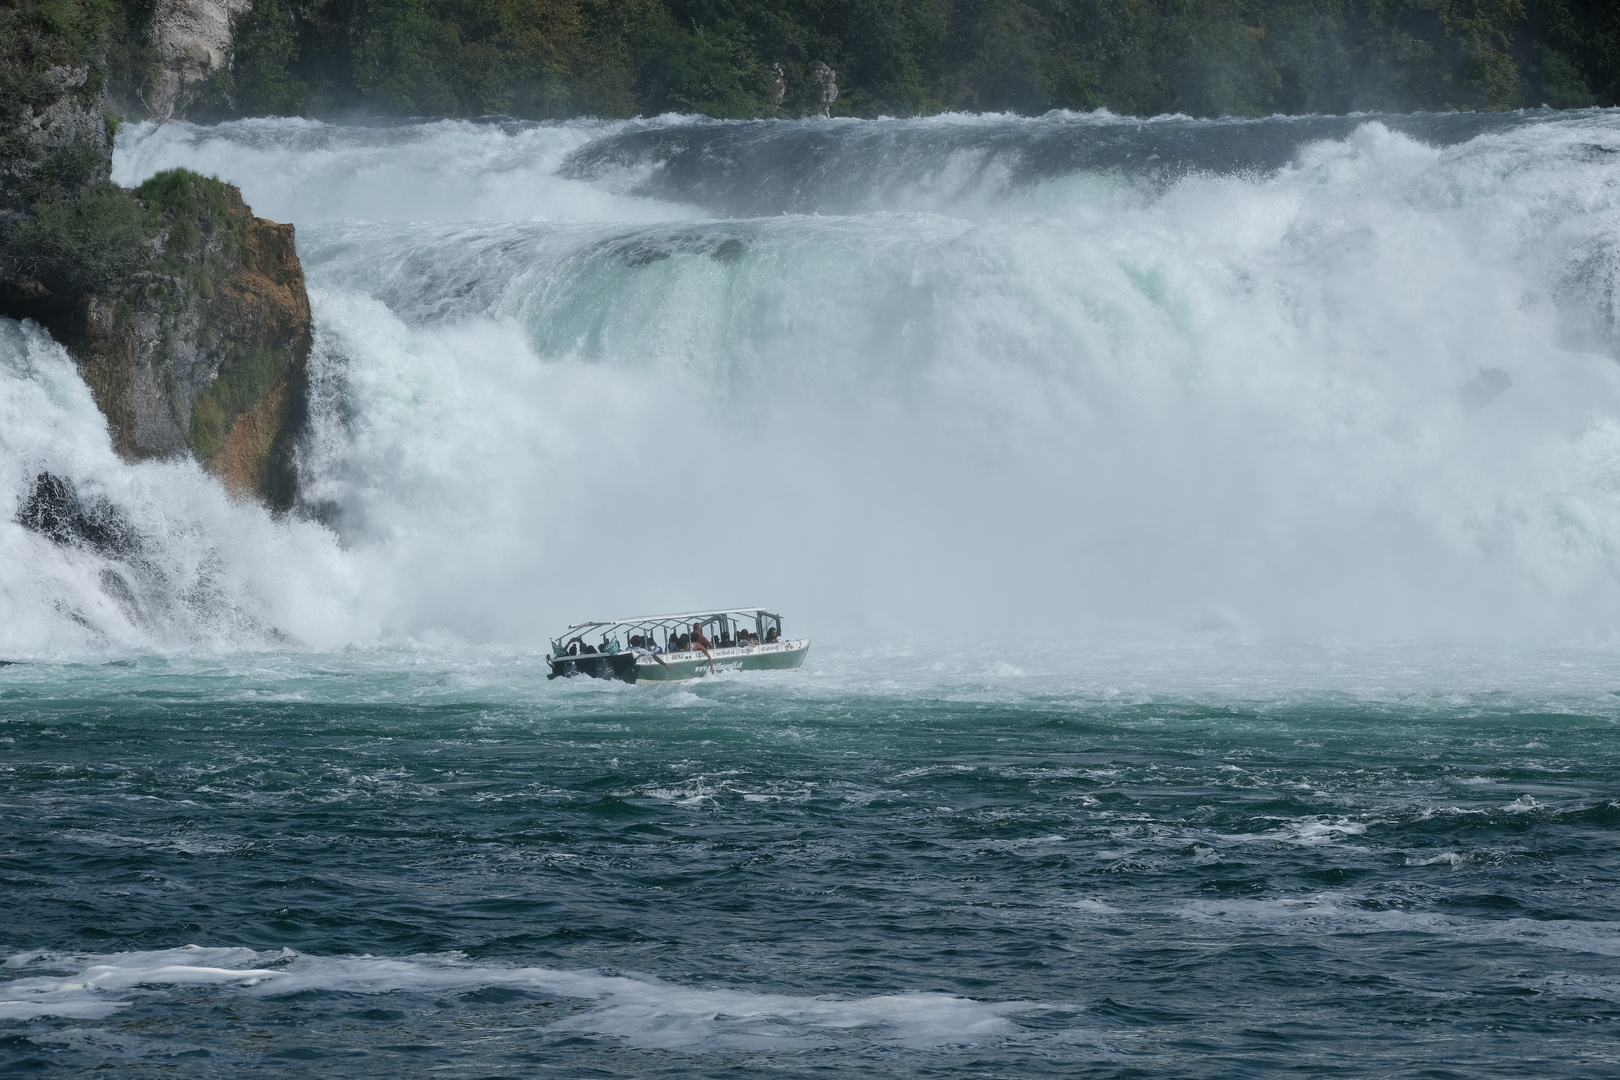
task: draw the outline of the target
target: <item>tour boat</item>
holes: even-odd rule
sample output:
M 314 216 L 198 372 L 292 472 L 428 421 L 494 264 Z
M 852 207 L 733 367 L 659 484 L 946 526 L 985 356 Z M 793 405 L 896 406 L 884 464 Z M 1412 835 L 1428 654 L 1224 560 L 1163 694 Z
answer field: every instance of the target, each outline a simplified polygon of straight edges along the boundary
M 782 616 L 759 607 L 698 611 L 575 624 L 552 642 L 549 679 L 579 675 L 630 682 L 683 681 L 722 671 L 744 671 L 799 668 L 810 646 L 809 639 L 788 639 L 782 633 Z M 695 625 L 711 645 L 705 650 L 688 641 Z

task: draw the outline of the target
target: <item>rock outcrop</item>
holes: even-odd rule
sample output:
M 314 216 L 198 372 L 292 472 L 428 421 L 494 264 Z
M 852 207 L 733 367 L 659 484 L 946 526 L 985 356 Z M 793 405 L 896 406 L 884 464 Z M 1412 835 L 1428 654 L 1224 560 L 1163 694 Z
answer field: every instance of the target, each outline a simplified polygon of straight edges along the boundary
M 230 61 L 233 21 L 251 10 L 252 0 L 157 0 L 148 32 L 157 50 L 160 67 L 146 102 L 155 119 L 164 121 L 183 111 L 190 98 L 204 87 L 211 75 L 224 70 Z
M 122 511 L 105 498 L 84 498 L 72 480 L 45 472 L 37 474 L 34 489 L 18 509 L 15 519 L 18 523 L 60 545 L 87 547 L 101 554 L 113 556 L 128 555 L 139 546 L 139 538 Z
M 154 176 L 134 193 L 160 223 L 155 256 L 119 286 L 81 295 L 74 311 L 51 328 L 73 355 L 111 427 L 115 449 L 129 460 L 195 454 L 237 494 L 259 496 L 276 508 L 291 506 L 295 492 L 293 443 L 302 427 L 311 312 L 291 227 L 253 217 L 234 186 L 178 170 Z
M 232 185 L 181 170 L 158 174 L 131 192 L 108 182 L 112 143 L 92 4 L 61 0 L 58 5 L 82 17 L 77 38 L 63 45 L 60 11 L 0 0 L 0 32 L 21 27 L 31 35 L 26 48 L 6 46 L 15 65 L 0 81 L 0 314 L 40 321 L 70 352 L 108 420 L 116 450 L 128 460 L 194 455 L 236 492 L 284 510 L 295 501 L 294 447 L 304 424 L 311 313 L 292 227 L 256 218 Z
M 107 179 L 110 172 L 112 133 L 105 106 L 105 77 L 96 54 L 98 34 L 91 18 L 52 20 L 49 14 L 0 5 L 0 221 L 13 225 L 33 200 L 51 193 L 66 195 Z

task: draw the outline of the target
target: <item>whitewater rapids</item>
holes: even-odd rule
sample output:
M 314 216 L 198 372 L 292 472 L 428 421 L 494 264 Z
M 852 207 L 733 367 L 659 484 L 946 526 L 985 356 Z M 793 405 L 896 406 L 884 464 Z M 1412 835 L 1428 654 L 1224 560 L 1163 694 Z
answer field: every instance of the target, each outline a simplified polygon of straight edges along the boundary
M 769 603 L 803 631 L 842 640 L 964 638 L 1027 617 L 1027 631 L 1076 639 L 1118 633 L 1379 639 L 1607 640 L 1620 599 L 1620 112 L 1139 122 L 1102 114 L 860 121 L 419 122 L 336 125 L 292 118 L 124 128 L 113 177 L 125 185 L 178 165 L 236 182 L 258 215 L 296 224 L 316 318 L 314 428 L 300 459 L 303 509 L 283 521 L 231 500 L 192 463 L 120 463 L 87 392 L 60 349 L 32 325 L 0 326 L 0 656 L 434 640 L 534 646 L 567 621 L 713 603 Z M 53 546 L 10 519 L 42 468 L 122 507 L 145 539 L 133 562 Z

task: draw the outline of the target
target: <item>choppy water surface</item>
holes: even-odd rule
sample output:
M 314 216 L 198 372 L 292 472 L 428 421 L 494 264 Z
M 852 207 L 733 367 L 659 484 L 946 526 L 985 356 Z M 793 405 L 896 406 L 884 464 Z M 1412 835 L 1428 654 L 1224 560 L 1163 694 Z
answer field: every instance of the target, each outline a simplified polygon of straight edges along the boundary
M 11 1068 L 216 1076 L 255 1068 L 287 1075 L 800 1075 L 855 1068 L 895 1076 L 1092 1075 L 1597 1076 L 1620 1070 L 1620 926 L 1615 677 L 1609 652 L 1544 657 L 1506 673 L 1481 656 L 1323 655 L 1283 677 L 1227 669 L 1233 658 L 1192 653 L 1172 663 L 1038 656 L 1023 670 L 956 652 L 832 652 L 796 675 L 737 676 L 675 689 L 545 683 L 536 660 L 519 655 L 348 655 L 1 668 L 6 966 L 0 972 L 1 1054 Z
M 316 322 L 299 512 L 280 519 L 232 499 L 193 462 L 121 462 L 75 365 L 38 327 L 0 319 L 0 661 L 0 871 L 0 1068 L 71 1074 L 407 1076 L 1591 1076 L 1620 1075 L 1620 750 L 1620 111 L 1135 121 L 1102 113 L 902 120 L 324 123 L 283 119 L 123 128 L 114 173 L 125 184 L 182 165 L 238 182 L 256 213 L 295 224 Z M 546 683 L 545 639 L 580 619 L 744 602 L 763 603 L 816 642 L 804 671 L 658 688 Z M 14 520 L 41 471 L 69 480 L 129 537 L 116 551 L 55 544 Z

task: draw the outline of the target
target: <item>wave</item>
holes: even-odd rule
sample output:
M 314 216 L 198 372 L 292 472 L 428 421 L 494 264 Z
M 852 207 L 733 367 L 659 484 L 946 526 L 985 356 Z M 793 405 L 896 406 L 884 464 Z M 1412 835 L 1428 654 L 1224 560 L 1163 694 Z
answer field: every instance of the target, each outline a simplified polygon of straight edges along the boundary
M 690 118 L 625 123 L 571 151 L 559 167 L 559 175 L 607 185 L 611 190 L 698 205 L 724 216 L 756 216 L 785 213 L 849 214 L 874 211 L 987 210 L 987 204 L 1054 178 L 1078 174 L 1115 174 L 1157 188 L 1194 174 L 1257 175 L 1272 173 L 1292 163 L 1303 148 L 1314 142 L 1343 139 L 1370 121 L 1435 146 L 1452 146 L 1483 135 L 1547 121 L 1547 113 L 1306 116 L 1205 120 L 1176 115 L 1143 119 L 1102 112 L 1086 114 L 1057 111 L 1035 119 L 1005 114 L 950 114 L 914 120 L 724 121 Z
M 1050 1008 L 1033 1002 L 983 1002 L 939 993 L 911 993 L 847 999 L 690 987 L 650 977 L 473 962 L 458 954 L 398 958 L 311 956 L 294 952 L 190 946 L 173 949 L 93 955 L 38 952 L 13 955 L 0 971 L 0 1019 L 14 1021 L 46 1017 L 97 1019 L 129 1007 L 137 1000 L 180 987 L 212 987 L 223 993 L 280 996 L 313 992 L 359 995 L 453 993 L 502 988 L 590 1003 L 583 1011 L 571 1011 L 547 1026 L 550 1030 L 616 1037 L 633 1047 L 669 1049 L 769 1049 L 810 1048 L 854 1040 L 919 1048 L 967 1045 L 1003 1037 L 1018 1030 L 1010 1017 Z
M 1388 934 L 1423 935 L 1447 940 L 1537 950 L 1547 949 L 1620 957 L 1620 922 L 1511 918 L 1496 920 L 1472 920 L 1398 907 L 1373 908 L 1344 897 L 1327 894 L 1307 898 L 1270 900 L 1248 899 L 1204 900 L 1189 902 L 1178 910 L 1183 918 L 1200 923 L 1256 929 L 1303 936 Z M 1426 863 L 1412 865 L 1446 865 L 1450 863 Z

